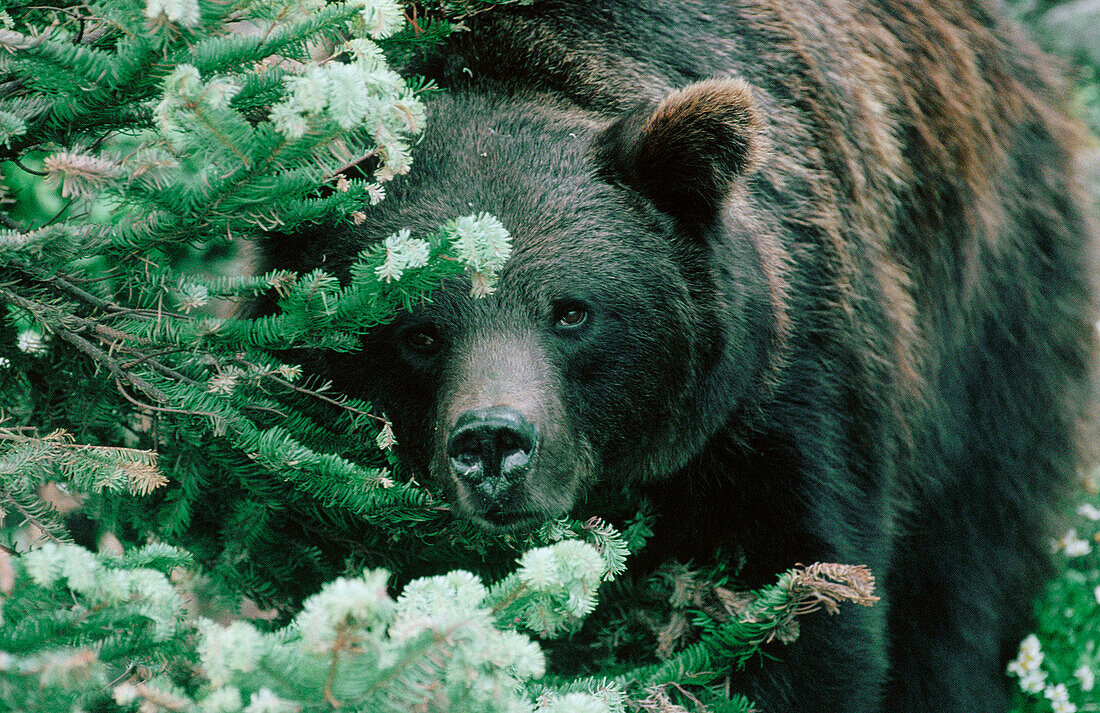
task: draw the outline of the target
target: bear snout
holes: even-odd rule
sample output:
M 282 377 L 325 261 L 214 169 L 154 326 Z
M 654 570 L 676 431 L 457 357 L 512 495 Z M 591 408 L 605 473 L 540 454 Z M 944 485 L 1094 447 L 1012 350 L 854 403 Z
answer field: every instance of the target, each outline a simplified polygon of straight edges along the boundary
M 491 509 L 501 508 L 528 471 L 536 451 L 538 439 L 536 428 L 516 409 L 504 405 L 466 411 L 457 420 L 447 442 L 448 463 L 453 476 Z

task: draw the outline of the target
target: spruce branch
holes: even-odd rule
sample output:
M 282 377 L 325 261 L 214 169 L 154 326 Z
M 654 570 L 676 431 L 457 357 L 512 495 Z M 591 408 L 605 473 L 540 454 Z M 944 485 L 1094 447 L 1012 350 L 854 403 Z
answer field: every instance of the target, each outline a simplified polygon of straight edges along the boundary
M 125 381 L 153 400 L 162 403 L 169 402 L 169 397 L 162 391 L 131 371 L 126 370 L 120 362 L 112 357 L 105 351 L 96 346 L 76 332 L 60 327 L 55 332 L 59 338 L 69 343 L 88 356 L 98 364 L 104 366 L 114 377 L 116 381 Z M 201 415 L 214 415 L 202 413 Z
M 124 378 L 130 382 L 130 377 L 116 360 L 83 337 L 81 333 L 87 331 L 107 339 L 118 339 L 119 332 L 77 315 L 56 305 L 47 304 L 26 298 L 7 287 L 0 286 L 0 299 L 11 305 L 18 306 L 34 316 L 39 323 L 105 367 L 117 378 Z M 151 389 L 153 398 L 163 401 L 163 395 L 138 377 L 138 383 L 133 385 L 144 390 Z
M 157 347 L 153 339 L 120 330 L 87 317 L 81 317 L 60 308 L 26 299 L 10 289 L 0 287 L 0 297 L 33 313 L 53 332 L 108 369 L 117 381 L 125 381 L 157 403 L 151 404 L 142 403 L 122 389 L 121 395 L 136 406 L 169 413 L 213 417 L 214 413 L 166 407 L 168 397 L 134 372 L 134 367 L 145 365 L 172 379 L 199 387 L 200 382 L 164 364 L 158 357 L 182 351 L 187 348 L 177 344 L 161 345 L 159 351 L 151 353 L 134 348 L 131 343 Z M 45 275 L 38 268 L 26 268 L 26 273 L 93 308 L 106 312 L 105 318 L 127 317 L 150 322 L 165 318 L 195 321 L 187 316 L 161 310 L 155 311 L 124 308 L 116 303 L 93 294 L 76 285 L 65 274 Z M 267 369 L 238 355 L 233 355 L 228 361 L 283 388 L 312 397 L 353 414 L 373 419 L 381 424 L 386 424 L 385 418 L 348 404 L 346 397 L 332 397 L 323 393 L 324 389 L 311 389 L 294 384 L 283 377 L 279 368 Z M 99 348 L 83 337 L 83 333 L 90 333 L 104 343 L 109 352 Z M 109 354 L 120 350 L 133 358 L 124 361 L 114 358 Z M 213 357 L 215 365 L 223 363 L 219 358 Z
M 34 497 L 28 497 L 26 502 L 21 502 L 14 492 L 0 488 L 0 497 L 5 505 L 19 513 L 24 522 L 34 527 L 49 541 L 58 544 L 71 541 L 64 524 L 60 522 L 56 514 L 49 509 L 45 503 Z

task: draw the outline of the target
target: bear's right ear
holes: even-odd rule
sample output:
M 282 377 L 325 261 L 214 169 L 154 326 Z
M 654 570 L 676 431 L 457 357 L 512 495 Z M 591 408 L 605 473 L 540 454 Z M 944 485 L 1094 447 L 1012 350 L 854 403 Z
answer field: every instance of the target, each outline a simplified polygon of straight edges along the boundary
M 746 82 L 736 79 L 711 79 L 692 84 L 665 97 L 655 108 L 642 108 L 621 118 L 599 134 L 593 144 L 596 160 L 610 177 L 639 191 L 664 212 L 689 221 L 711 221 L 738 179 L 751 173 L 760 161 L 763 124 Z

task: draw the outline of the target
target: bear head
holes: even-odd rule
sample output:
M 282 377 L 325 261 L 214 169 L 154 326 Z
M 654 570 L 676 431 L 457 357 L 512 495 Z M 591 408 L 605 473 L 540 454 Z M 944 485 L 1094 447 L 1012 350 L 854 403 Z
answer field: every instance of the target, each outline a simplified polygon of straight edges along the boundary
M 653 481 L 682 469 L 732 416 L 766 361 L 767 301 L 755 251 L 738 219 L 746 192 L 738 187 L 759 162 L 762 126 L 749 87 L 739 80 L 718 79 L 697 83 L 611 121 L 541 96 L 510 96 L 464 89 L 431 100 L 427 131 L 414 151 L 414 170 L 392 182 L 388 198 L 349 234 L 316 241 L 312 264 L 338 270 L 368 244 L 402 228 L 428 235 L 448 218 L 483 211 L 496 215 L 512 235 L 513 250 L 489 296 L 471 297 L 469 284 L 446 284 L 422 304 L 371 332 L 360 353 L 326 356 L 326 375 L 342 391 L 371 400 L 392 421 L 400 458 L 416 473 L 430 474 L 460 514 L 491 530 L 511 530 L 568 512 L 596 482 L 618 484 Z

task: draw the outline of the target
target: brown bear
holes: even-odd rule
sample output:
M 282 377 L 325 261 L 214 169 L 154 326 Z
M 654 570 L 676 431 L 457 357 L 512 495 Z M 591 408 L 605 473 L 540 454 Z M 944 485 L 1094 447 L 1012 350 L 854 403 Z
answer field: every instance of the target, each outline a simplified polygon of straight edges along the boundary
M 684 560 L 720 550 L 742 560 L 745 585 L 763 585 L 794 564 L 827 561 L 868 565 L 878 578 L 880 604 L 806 619 L 797 642 L 770 651 L 779 659 L 731 673 L 733 684 L 766 711 L 998 712 L 1007 709 L 1006 661 L 1027 630 L 1030 602 L 1048 572 L 1050 520 L 1079 464 L 1075 435 L 1087 408 L 1093 325 L 1087 226 L 1073 176 L 1076 129 L 1062 112 L 1063 95 L 1048 60 L 981 0 L 913 0 L 544 0 L 475 14 L 441 49 L 410 66 L 447 89 L 431 101 L 428 129 L 414 152 L 414 167 L 359 227 L 321 229 L 268 246 L 273 267 L 344 269 L 364 247 L 404 227 L 425 235 L 451 217 L 488 210 L 511 232 L 515 247 L 491 295 L 477 299 L 455 284 L 367 336 L 362 353 L 324 356 L 326 374 L 347 392 L 370 399 L 392 419 L 404 465 L 438 484 L 461 516 L 503 532 L 569 512 L 594 492 L 624 485 L 649 491 L 659 515 L 651 552 Z

